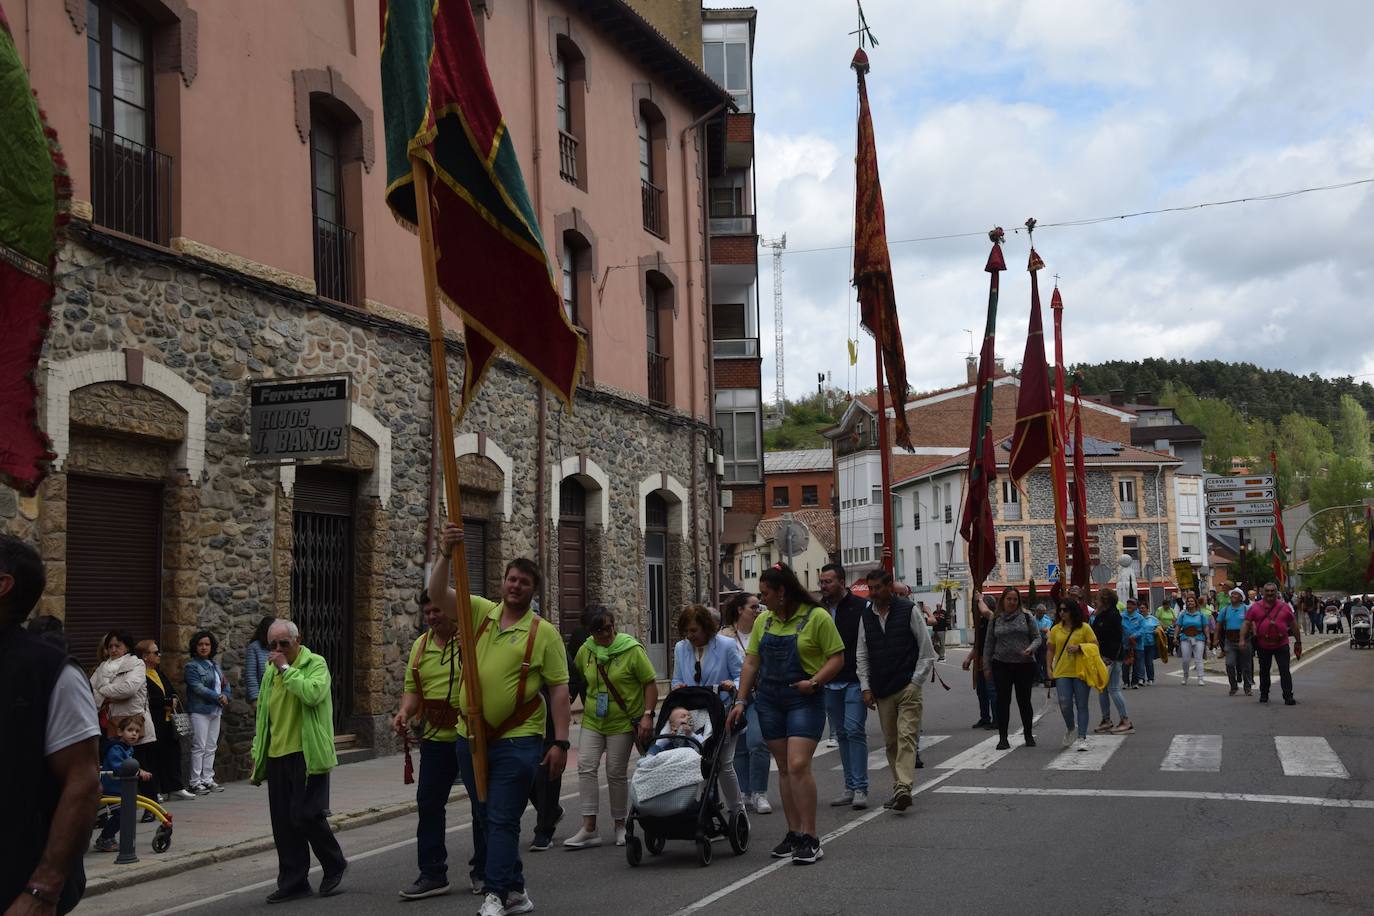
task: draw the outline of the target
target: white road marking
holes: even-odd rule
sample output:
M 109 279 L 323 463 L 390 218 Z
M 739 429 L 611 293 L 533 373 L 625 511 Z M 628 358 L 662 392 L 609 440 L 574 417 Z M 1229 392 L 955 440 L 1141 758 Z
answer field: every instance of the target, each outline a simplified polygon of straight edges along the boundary
M 868 760 L 868 771 L 884 770 L 887 766 L 886 750 L 870 753 Z M 922 735 L 919 740 L 919 749 L 924 750 L 947 739 L 950 735 Z M 832 771 L 842 771 L 843 764 L 832 767 Z
M 1077 771 L 1100 771 L 1127 739 L 1122 735 L 1095 735 L 1090 740 L 1088 751 L 1079 751 L 1074 748 L 1066 749 L 1047 765 L 1045 769 Z
M 1374 810 L 1374 800 L 1329 798 L 1321 797 L 1219 792 L 1111 789 L 1068 789 L 956 786 L 945 786 L 936 790 L 937 794 L 1043 796 L 1048 797 L 1079 797 L 1225 801 L 1236 801 L 1256 803 L 1293 805 L 1345 809 Z
M 1009 749 L 997 750 L 996 745 L 1001 740 L 999 736 L 994 735 L 976 744 L 964 751 L 937 765 L 936 769 L 947 770 L 977 770 L 986 769 L 1012 752 L 1018 745 L 1013 744 Z
M 1220 772 L 1223 740 L 1221 735 L 1175 735 L 1160 768 L 1164 771 L 1177 772 Z
M 1350 778 L 1350 774 L 1325 738 L 1315 737 L 1275 736 L 1274 742 L 1285 775 L 1345 779 Z
M 780 859 L 745 876 L 705 897 L 690 904 L 675 912 L 671 916 L 686 916 L 700 911 L 729 895 L 785 867 L 793 867 L 791 859 Z M 867 811 L 820 838 L 823 846 L 880 816 L 893 814 L 888 810 L 880 807 Z M 912 796 L 918 795 L 957 775 L 958 771 L 954 770 L 942 774 L 926 782 L 913 787 Z
M 838 750 L 838 745 L 834 746 L 827 746 L 827 742 L 822 742 L 817 748 L 813 756 L 813 760 L 818 757 L 833 753 Z M 770 772 L 778 772 L 776 760 L 770 761 Z

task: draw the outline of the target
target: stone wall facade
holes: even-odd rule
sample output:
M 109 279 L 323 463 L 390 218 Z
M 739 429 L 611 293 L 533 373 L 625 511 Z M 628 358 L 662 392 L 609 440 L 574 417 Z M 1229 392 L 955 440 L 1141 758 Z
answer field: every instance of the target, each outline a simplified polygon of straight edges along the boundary
M 77 226 L 59 255 L 59 283 L 40 381 L 45 422 L 61 453 L 53 473 L 33 500 L 0 489 L 0 528 L 37 543 L 50 573 L 41 611 L 65 615 L 68 475 L 162 481 L 162 599 L 159 633 L 133 634 L 162 641 L 165 668 L 179 684 L 187 640 L 198 626 L 214 630 L 236 699 L 225 725 L 218 768 L 228 779 L 244 773 L 253 730 L 241 680 L 244 649 L 260 617 L 292 615 L 293 493 L 296 469 L 248 464 L 249 383 L 256 379 L 346 373 L 354 406 L 348 473 L 354 476 L 351 682 L 347 728 L 363 742 L 388 743 L 386 720 L 398 704 L 404 658 L 421 625 L 415 598 L 425 574 L 432 421 L 428 341 L 418 328 L 373 312 L 347 308 L 187 257 L 151 250 Z M 714 471 L 703 464 L 710 429 L 684 414 L 651 407 L 643 397 L 602 388 L 580 388 L 572 414 L 549 403 L 546 462 L 546 557 L 537 557 L 536 469 L 538 384 L 512 362 L 499 363 L 455 433 L 481 435 L 486 452 L 460 458 L 465 517 L 487 521 L 487 581 L 476 587 L 495 595 L 506 558 L 529 555 L 546 571 L 545 617 L 558 620 L 555 568 L 557 474 L 569 465 L 588 492 L 587 601 L 614 608 L 625 629 L 643 638 L 649 632 L 644 587 L 644 480 L 663 480 L 651 490 L 669 502 L 668 624 L 683 604 L 708 598 L 711 586 L 708 488 Z M 449 372 L 456 391 L 464 365 L 460 343 L 450 344 Z

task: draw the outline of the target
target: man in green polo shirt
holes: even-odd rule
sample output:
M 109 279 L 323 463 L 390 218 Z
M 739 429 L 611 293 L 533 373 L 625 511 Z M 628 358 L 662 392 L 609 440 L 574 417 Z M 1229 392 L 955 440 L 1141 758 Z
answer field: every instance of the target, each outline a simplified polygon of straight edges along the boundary
M 458 780 L 457 727 L 461 666 L 453 621 L 430 599 L 426 589 L 418 597 L 427 631 L 414 642 L 408 658 L 400 707 L 391 724 L 398 735 L 405 736 L 413 720 L 421 720 L 420 760 L 417 787 L 417 852 L 420 876 L 398 896 L 409 901 L 448 893 L 446 836 L 446 807 L 453 784 Z M 474 881 L 474 894 L 481 891 L 481 881 Z
M 324 658 L 301 645 L 298 627 L 289 620 L 278 619 L 268 628 L 269 665 L 260 687 L 255 734 L 251 754 L 253 763 L 252 784 L 259 785 L 266 779 L 273 837 L 279 862 L 277 889 L 267 897 L 269 904 L 309 896 L 310 851 L 319 859 L 323 874 L 319 887 L 320 897 L 337 894 L 347 863 L 324 813 L 329 803 L 329 773 L 337 763 L 334 747 L 331 676 Z
M 530 912 L 535 908 L 526 890 L 519 850 L 521 817 L 542 758 L 551 778 L 560 776 L 566 764 L 570 715 L 566 650 L 554 626 L 545 622 L 530 608 L 541 577 L 534 562 L 521 558 L 508 562 L 502 584 L 501 603 L 470 595 L 465 610 L 472 615 L 483 717 L 487 725 L 487 798 L 484 804 L 477 802 L 466 722 L 458 720 L 457 752 L 460 772 L 472 803 L 475 875 L 482 876 L 485 898 L 478 916 L 506 916 Z M 454 616 L 461 610 L 451 582 L 450 555 L 463 538 L 463 528 L 446 522 L 442 535 L 442 550 L 433 567 L 428 592 L 446 615 Z M 545 721 L 552 714 L 554 738 L 548 752 L 544 751 Z M 539 693 L 548 685 L 548 710 Z M 465 703 L 460 689 L 460 709 Z

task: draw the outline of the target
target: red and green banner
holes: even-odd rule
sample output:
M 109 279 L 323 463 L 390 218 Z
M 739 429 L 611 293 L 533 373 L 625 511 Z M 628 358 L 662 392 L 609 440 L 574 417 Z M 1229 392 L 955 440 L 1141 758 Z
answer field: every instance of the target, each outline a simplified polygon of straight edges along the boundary
M 1275 481 L 1275 490 L 1274 509 L 1275 523 L 1271 531 L 1271 543 L 1270 547 L 1271 561 L 1274 569 L 1277 585 L 1282 587 L 1286 584 L 1287 576 L 1287 553 L 1286 536 L 1283 525 L 1281 500 L 1277 485 L 1279 480 L 1276 453 L 1271 451 L 1271 466 Z
M 853 282 L 858 291 L 862 324 L 878 341 L 894 414 L 894 441 L 906 449 L 913 448 L 905 411 L 908 391 L 904 350 L 899 324 L 885 224 L 885 212 L 879 175 L 874 133 L 866 89 L 866 77 L 869 67 L 866 53 L 860 48 L 851 65 L 858 75 L 859 112 L 856 163 L 856 202 Z M 885 381 L 880 378 L 876 383 L 881 386 Z
M 997 562 L 997 551 L 991 501 L 989 489 L 996 477 L 996 460 L 992 430 L 993 408 L 993 375 L 995 364 L 995 334 L 999 293 L 999 273 L 1007 269 L 1000 246 L 1005 232 L 999 227 L 988 233 L 993 245 L 985 266 L 990 276 L 987 313 L 974 400 L 968 457 L 968 485 L 960 532 L 968 546 L 967 553 L 974 590 L 978 591 Z
M 411 160 L 420 159 L 433 173 L 429 205 L 434 230 L 437 281 L 442 300 L 463 319 L 465 327 L 466 364 L 459 415 L 466 409 L 499 350 L 516 359 L 570 407 L 582 366 L 586 347 L 567 317 L 508 130 L 495 96 L 469 3 L 426 0 L 381 0 L 381 63 L 387 167 L 387 202 L 397 220 L 413 229 L 418 223 Z
M 66 220 L 71 185 L 54 131 L 47 127 L 35 98 L 4 12 L 0 7 L 0 164 L 0 314 L 0 480 L 26 494 L 32 494 L 45 476 L 53 455 L 50 442 L 38 424 L 35 372 L 49 324 L 58 226 Z
M 1078 383 L 1076 379 L 1071 390 L 1074 399 L 1073 420 L 1073 458 L 1074 486 L 1072 562 L 1069 583 L 1086 591 L 1090 586 L 1090 573 L 1091 561 L 1088 544 L 1088 525 L 1084 444 L 1081 415 L 1081 397 Z

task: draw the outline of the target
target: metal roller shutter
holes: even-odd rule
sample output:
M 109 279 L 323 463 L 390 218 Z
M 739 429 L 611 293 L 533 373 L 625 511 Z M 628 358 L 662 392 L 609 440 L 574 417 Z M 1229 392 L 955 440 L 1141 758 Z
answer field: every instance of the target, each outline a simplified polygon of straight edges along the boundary
M 134 640 L 160 639 L 162 484 L 71 475 L 68 482 L 66 632 L 73 653 L 88 670 L 96 664 L 98 643 L 106 632 L 126 629 Z
M 464 519 L 463 524 L 465 535 L 464 544 L 470 593 L 487 597 L 486 530 L 486 522 L 481 520 Z

